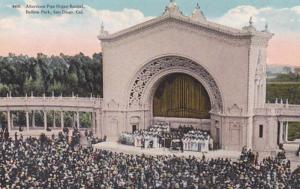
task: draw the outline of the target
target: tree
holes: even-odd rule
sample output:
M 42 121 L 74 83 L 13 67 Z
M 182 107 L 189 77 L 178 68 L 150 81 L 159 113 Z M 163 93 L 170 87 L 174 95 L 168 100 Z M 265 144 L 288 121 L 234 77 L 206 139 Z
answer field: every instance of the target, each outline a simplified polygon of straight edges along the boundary
M 291 73 L 291 68 L 287 66 L 284 66 L 282 69 L 285 74 Z
M 2 96 L 6 96 L 6 91 L 11 91 L 13 96 L 23 96 L 32 92 L 36 95 L 40 96 L 44 94 L 49 95 L 54 91 L 56 96 L 62 93 L 65 96 L 74 93 L 84 97 L 88 96 L 92 93 L 98 96 L 102 96 L 102 53 L 96 53 L 91 57 L 86 56 L 82 53 L 72 56 L 61 54 L 58 56 L 49 56 L 39 53 L 36 57 L 32 57 L 21 55 L 10 54 L 6 57 L 0 57 L 0 83 L 2 84 L 0 94 Z
M 69 73 L 67 76 L 68 90 L 68 94 L 72 93 L 73 92 L 77 93 L 78 82 L 78 78 L 76 74 L 74 73 Z
M 53 80 L 55 81 L 50 85 L 48 89 L 48 93 L 51 93 L 51 95 L 53 91 L 55 93 L 53 94 L 57 96 L 63 93 L 64 91 L 64 87 L 61 83 L 61 82 Z
M 1 84 L 0 82 L 0 96 L 6 96 L 9 92 L 9 87 L 5 84 Z

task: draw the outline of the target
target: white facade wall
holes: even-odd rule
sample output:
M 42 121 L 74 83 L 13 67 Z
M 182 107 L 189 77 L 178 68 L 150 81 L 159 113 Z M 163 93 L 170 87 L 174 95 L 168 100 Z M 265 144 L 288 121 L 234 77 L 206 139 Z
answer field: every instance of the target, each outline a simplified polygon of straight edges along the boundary
M 152 107 L 151 90 L 154 91 L 157 82 L 161 78 L 155 78 L 147 84 L 144 96 L 150 96 L 150 98 L 142 97 L 141 104 L 135 107 L 128 107 L 130 93 L 133 81 L 135 80 L 139 71 L 150 62 L 158 58 L 168 56 L 184 57 L 203 67 L 212 77 L 216 83 L 222 98 L 222 110 L 218 112 L 212 112 L 211 125 L 211 131 L 215 138 L 219 129 L 219 141 L 222 148 L 232 150 L 240 150 L 243 146 L 254 147 L 252 142 L 256 140 L 255 129 L 254 110 L 258 107 L 263 107 L 265 102 L 265 85 L 266 47 L 271 35 L 267 33 L 239 30 L 235 30 L 217 25 L 217 27 L 210 23 L 206 26 L 170 16 L 165 18 L 164 17 L 152 20 L 116 34 L 105 36 L 101 38 L 103 53 L 103 71 L 104 81 L 103 118 L 104 134 L 115 140 L 122 131 L 131 131 L 131 125 L 136 125 L 141 129 L 148 127 L 151 123 L 153 119 L 152 114 Z
M 109 43 L 103 42 L 102 47 L 104 49 L 103 54 L 104 86 L 104 103 L 108 103 L 113 99 L 122 106 L 126 106 L 128 99 L 128 93 L 131 82 L 140 68 L 155 58 L 171 55 L 180 56 L 193 60 L 202 66 L 214 77 L 223 96 L 224 107 L 228 108 L 236 104 L 245 109 L 247 108 L 247 87 L 248 81 L 246 76 L 248 73 L 248 60 L 249 40 L 245 39 L 238 42 L 244 44 L 233 44 L 228 38 L 228 42 L 222 41 L 222 37 L 219 39 L 212 37 L 207 37 L 208 32 L 197 29 L 191 29 L 187 26 L 176 23 L 164 23 L 148 29 L 140 33 L 132 35 L 118 41 Z

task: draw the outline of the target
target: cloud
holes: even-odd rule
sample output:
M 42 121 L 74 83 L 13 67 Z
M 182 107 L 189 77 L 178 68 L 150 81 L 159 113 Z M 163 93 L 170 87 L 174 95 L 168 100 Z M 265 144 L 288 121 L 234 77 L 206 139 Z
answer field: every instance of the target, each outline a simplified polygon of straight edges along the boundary
M 119 11 L 101 10 L 90 7 L 86 5 L 83 15 L 63 15 L 56 16 L 26 15 L 24 9 L 19 9 L 17 14 L 10 14 L 1 12 L 0 21 L 0 55 L 6 55 L 10 52 L 18 54 L 26 54 L 35 56 L 39 51 L 49 55 L 62 53 L 71 55 L 80 52 L 90 55 L 101 50 L 97 36 L 100 29 L 101 21 L 104 21 L 105 29 L 112 33 L 118 31 L 153 18 L 154 17 L 146 17 L 140 10 L 134 9 L 124 9 Z M 268 22 L 270 31 L 276 34 L 271 41 L 269 49 L 269 63 L 276 64 L 290 64 L 299 65 L 300 56 L 298 52 L 300 47 L 300 6 L 278 9 L 270 7 L 258 8 L 251 6 L 239 6 L 229 10 L 222 17 L 209 19 L 221 24 L 239 28 L 248 25 L 249 17 L 253 16 L 255 26 L 260 30 L 264 28 L 264 24 Z M 31 0 L 34 4 L 38 0 Z M 7 5 L 4 3 L 2 7 Z M 0 10 L 7 10 L 7 8 Z
M 251 6 L 243 5 L 245 6 L 238 6 L 228 11 L 221 17 L 212 20 L 222 24 L 238 28 L 240 28 L 243 26 L 248 25 L 249 18 L 252 16 L 256 27 L 262 30 L 266 22 L 268 23 L 271 32 L 278 33 L 293 33 L 300 32 L 300 6 L 297 6 L 289 8 L 282 8 L 278 9 L 270 7 L 258 8 Z
M 134 9 L 124 9 L 120 11 L 98 10 L 85 5 L 84 14 L 82 15 L 63 15 L 46 17 L 39 15 L 31 15 L 25 14 L 25 9 L 19 9 L 20 15 L 0 17 L 0 40 L 2 42 L 0 49 L 0 54 L 7 54 L 10 52 L 20 53 L 34 55 L 39 52 L 42 52 L 48 54 L 60 54 L 60 52 L 71 54 L 75 54 L 79 52 L 83 52 L 89 55 L 101 51 L 97 36 L 100 29 L 101 20 L 103 21 L 106 29 L 111 33 L 151 19 L 151 17 L 146 17 L 141 11 Z
M 107 30 L 112 33 L 126 28 L 153 18 L 154 17 L 145 17 L 143 13 L 139 10 L 135 9 L 128 9 L 126 8 L 121 11 L 100 10 L 97 10 L 92 8 L 88 6 L 86 6 L 87 11 L 89 15 L 93 18 L 96 18 L 99 22 L 100 24 L 100 21 L 104 23 L 106 30 Z
M 67 24 L 70 28 L 71 25 L 74 28 L 82 29 L 82 26 L 77 25 L 80 23 L 89 25 L 87 27 L 93 27 L 95 26 L 100 27 L 100 23 L 104 22 L 106 29 L 110 32 L 115 32 L 153 18 L 154 17 L 146 17 L 140 10 L 134 9 L 128 9 L 126 8 L 120 11 L 102 10 L 97 10 L 88 6 L 85 6 L 84 13 L 83 15 L 60 15 L 52 16 L 48 17 L 40 15 L 32 15 L 26 14 L 26 10 L 39 10 L 35 8 L 33 9 L 27 8 L 24 7 L 17 9 L 20 15 L 16 16 L 8 16 L 0 18 L 0 29 L 9 29 L 16 28 L 20 29 L 20 26 L 25 29 L 32 31 L 33 28 L 45 26 L 46 27 L 56 26 L 60 28 L 67 29 L 63 24 Z M 34 3 L 28 3 L 31 5 L 38 5 L 36 1 L 30 0 L 25 0 L 25 2 L 36 2 Z M 71 10 L 76 10 L 75 8 Z
M 228 11 L 221 17 L 212 19 L 212 20 L 221 24 L 230 26 L 241 29 L 244 26 L 249 24 L 249 19 L 252 15 L 255 27 L 259 30 L 263 30 L 265 23 L 268 23 L 269 29 L 275 35 L 269 44 L 268 53 L 268 63 L 271 64 L 289 65 L 300 66 L 300 54 L 298 53 L 300 46 L 300 6 L 297 6 L 289 8 L 282 8 L 278 9 L 270 7 L 258 8 L 251 6 L 238 6 Z
M 16 29 L 16 26 L 14 22 L 14 19 L 7 18 L 3 19 L 0 19 L 0 30 L 1 28 L 7 30 L 11 30 Z

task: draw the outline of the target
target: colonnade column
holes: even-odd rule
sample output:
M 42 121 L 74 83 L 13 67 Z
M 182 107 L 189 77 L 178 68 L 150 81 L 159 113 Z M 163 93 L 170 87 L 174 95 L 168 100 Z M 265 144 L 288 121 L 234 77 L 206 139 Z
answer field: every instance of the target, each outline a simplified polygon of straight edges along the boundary
M 55 114 L 56 114 L 54 110 L 53 113 L 53 125 L 52 125 L 54 129 L 56 126 L 56 121 Z
M 77 127 L 79 130 L 80 126 L 80 121 L 79 116 L 79 112 L 77 112 L 76 115 L 76 121 Z
M 64 127 L 64 112 L 62 111 L 60 112 L 61 116 L 60 114 L 61 122 L 61 128 L 63 131 Z
M 100 115 L 99 110 L 98 112 L 98 108 L 95 113 L 95 118 L 96 120 L 95 121 L 97 130 L 96 128 L 96 135 L 101 137 L 102 138 L 104 136 L 103 127 L 102 121 Z
M 279 124 L 280 124 L 280 128 L 279 139 L 279 143 L 282 144 L 283 142 L 283 121 L 280 121 Z
M 11 117 L 10 121 L 11 119 L 11 129 L 14 128 L 14 114 L 11 114 L 10 117 Z
M 76 126 L 76 121 L 75 114 L 76 113 L 72 112 L 72 128 L 75 128 Z
M 288 121 L 286 122 L 285 131 L 285 142 L 288 142 L 288 130 L 289 124 L 288 126 Z
M 32 126 L 34 129 L 35 125 L 35 111 L 33 109 L 32 114 Z
M 44 129 L 47 130 L 47 111 L 43 111 L 44 115 Z
M 95 124 L 96 126 L 95 121 L 95 113 L 93 112 L 91 112 L 91 121 L 92 133 L 95 134 L 96 133 L 96 129 Z
M 7 128 L 9 132 L 11 129 L 11 122 L 10 111 L 7 111 Z
M 26 126 L 28 132 L 29 130 L 29 113 L 30 112 L 26 111 Z

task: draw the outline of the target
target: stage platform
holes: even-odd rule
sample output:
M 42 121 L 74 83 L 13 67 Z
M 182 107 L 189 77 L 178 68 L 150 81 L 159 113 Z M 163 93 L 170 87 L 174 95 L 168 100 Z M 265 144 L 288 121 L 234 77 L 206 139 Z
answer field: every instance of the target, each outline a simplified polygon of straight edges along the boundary
M 120 144 L 116 142 L 103 142 L 93 145 L 94 149 L 95 148 L 113 151 L 114 152 L 121 152 L 129 154 L 135 154 L 140 155 L 142 154 L 155 156 L 158 155 L 171 155 L 188 157 L 190 156 L 194 156 L 198 158 L 202 158 L 203 153 L 201 152 L 184 151 L 183 153 L 179 151 L 172 151 L 168 149 L 164 148 L 151 148 L 141 149 L 140 147 L 136 147 L 127 145 Z M 213 151 L 205 152 L 205 157 L 210 159 L 211 158 L 229 158 L 233 160 L 237 160 L 238 159 L 240 155 L 240 151 L 215 150 Z

